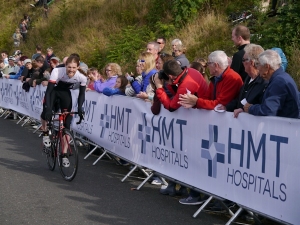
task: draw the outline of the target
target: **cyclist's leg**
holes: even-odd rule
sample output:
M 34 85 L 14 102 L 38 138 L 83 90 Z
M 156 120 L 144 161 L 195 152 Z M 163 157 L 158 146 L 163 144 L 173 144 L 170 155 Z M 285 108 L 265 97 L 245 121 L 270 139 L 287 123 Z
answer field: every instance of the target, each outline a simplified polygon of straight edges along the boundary
M 43 135 L 43 143 L 46 147 L 50 147 L 51 146 L 51 142 L 49 137 L 49 133 L 47 123 L 45 116 L 46 110 L 46 104 L 44 101 L 43 106 L 43 110 L 41 114 L 41 119 Z M 51 100 L 50 107 L 52 108 L 54 104 L 54 102 L 56 98 L 56 93 L 54 89 L 51 94 Z
M 61 91 L 59 96 L 60 102 L 60 106 L 61 110 L 67 110 L 67 112 L 71 112 L 72 106 L 72 98 L 71 93 L 68 89 L 67 91 Z M 67 150 L 70 140 L 68 135 L 67 138 L 63 139 L 63 146 L 62 153 L 65 154 L 67 153 Z M 67 115 L 64 126 L 68 129 L 70 130 L 70 125 L 72 120 L 72 116 L 71 115 Z

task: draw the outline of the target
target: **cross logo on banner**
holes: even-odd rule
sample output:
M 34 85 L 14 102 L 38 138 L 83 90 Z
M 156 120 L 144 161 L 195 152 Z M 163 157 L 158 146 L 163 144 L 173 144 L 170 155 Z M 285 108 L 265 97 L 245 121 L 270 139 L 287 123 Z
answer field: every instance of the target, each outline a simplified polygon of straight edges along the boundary
M 146 113 L 142 113 L 142 118 L 143 124 L 138 124 L 138 139 L 140 139 L 142 143 L 141 144 L 141 152 L 142 154 L 146 154 L 146 142 L 150 142 L 151 135 L 150 137 L 151 129 L 151 127 L 147 126 Z M 145 134 L 144 132 L 145 130 Z
M 100 114 L 100 126 L 102 127 L 101 130 L 100 134 L 100 138 L 104 138 L 106 128 L 110 128 L 109 127 L 110 116 L 107 114 L 108 110 L 108 106 L 106 103 L 104 106 L 104 113 Z
M 218 143 L 218 126 L 213 125 L 209 125 L 209 140 L 206 140 L 202 139 L 201 148 L 201 157 L 207 159 L 208 161 L 208 176 L 215 178 L 217 177 L 217 163 L 225 163 L 225 154 L 224 156 L 225 150 L 225 144 L 221 143 Z

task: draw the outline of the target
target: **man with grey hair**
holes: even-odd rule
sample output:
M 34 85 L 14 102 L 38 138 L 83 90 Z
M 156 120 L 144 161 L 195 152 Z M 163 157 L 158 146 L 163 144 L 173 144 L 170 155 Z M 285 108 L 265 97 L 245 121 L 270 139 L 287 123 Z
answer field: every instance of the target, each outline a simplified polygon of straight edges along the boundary
M 193 107 L 207 109 L 212 110 L 218 105 L 227 105 L 229 102 L 238 97 L 239 92 L 243 84 L 243 82 L 239 74 L 237 73 L 229 67 L 226 52 L 218 50 L 213 52 L 208 56 L 208 60 L 207 64 L 212 77 L 207 91 L 203 98 L 199 98 L 193 94 L 188 94 L 180 95 L 179 104 L 187 108 Z
M 179 39 L 175 39 L 171 42 L 172 48 L 172 55 L 180 66 L 183 67 L 189 67 L 189 61 L 185 55 L 186 49 L 183 45 L 181 40 Z
M 153 56 L 156 62 L 158 59 L 158 55 L 160 47 L 160 45 L 156 42 L 149 42 L 147 45 L 147 52 L 150 52 Z
M 276 51 L 272 50 L 266 50 L 258 56 L 258 61 L 256 64 L 256 66 L 259 71 L 260 75 L 264 80 L 268 80 L 269 83 L 264 93 L 263 98 L 261 104 L 251 104 L 247 103 L 244 107 L 244 111 L 250 114 L 260 116 L 275 116 L 293 118 L 299 118 L 300 105 L 299 100 L 299 93 L 296 84 L 290 75 L 283 71 L 281 64 L 281 59 L 279 55 Z

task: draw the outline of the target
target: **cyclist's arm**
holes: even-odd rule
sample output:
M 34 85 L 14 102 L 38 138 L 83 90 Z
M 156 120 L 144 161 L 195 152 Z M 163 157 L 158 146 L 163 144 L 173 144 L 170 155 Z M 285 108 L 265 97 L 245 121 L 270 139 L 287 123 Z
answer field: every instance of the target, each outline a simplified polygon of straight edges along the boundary
M 80 86 L 79 89 L 78 104 L 78 110 L 79 112 L 82 108 L 82 106 L 85 100 L 85 96 L 86 86 Z
M 54 82 L 48 82 L 48 84 L 45 95 L 45 101 L 46 107 L 47 109 L 51 109 L 52 111 L 51 106 L 51 92 L 53 91 L 55 84 Z

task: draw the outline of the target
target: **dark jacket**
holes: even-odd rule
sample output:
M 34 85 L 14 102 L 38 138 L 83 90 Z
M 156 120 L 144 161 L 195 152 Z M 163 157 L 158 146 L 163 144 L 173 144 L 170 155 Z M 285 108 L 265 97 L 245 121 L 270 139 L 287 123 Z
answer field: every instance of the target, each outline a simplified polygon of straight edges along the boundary
M 281 67 L 275 71 L 270 78 L 269 83 L 265 91 L 263 96 L 262 103 L 253 105 L 249 109 L 249 113 L 253 115 L 264 116 L 275 116 L 293 118 L 299 118 L 300 105 L 299 100 L 299 93 L 296 84 L 290 75 L 283 71 L 282 67 Z
M 264 91 L 268 82 L 258 75 L 250 84 L 249 82 L 251 78 L 248 75 L 240 91 L 239 96 L 238 98 L 233 100 L 229 103 L 226 106 L 226 110 L 232 112 L 236 109 L 241 108 L 243 109 L 243 106 L 241 102 L 244 98 L 246 99 L 248 103 L 253 104 L 260 104 L 264 93 Z
M 239 47 L 238 48 L 239 51 L 234 54 L 232 59 L 231 68 L 232 69 L 240 75 L 243 81 L 245 81 L 246 77 L 248 76 L 245 70 L 244 66 L 242 62 L 242 59 L 245 53 L 244 49 L 246 45 L 246 44 Z

